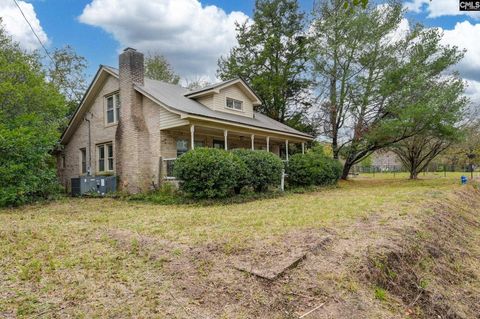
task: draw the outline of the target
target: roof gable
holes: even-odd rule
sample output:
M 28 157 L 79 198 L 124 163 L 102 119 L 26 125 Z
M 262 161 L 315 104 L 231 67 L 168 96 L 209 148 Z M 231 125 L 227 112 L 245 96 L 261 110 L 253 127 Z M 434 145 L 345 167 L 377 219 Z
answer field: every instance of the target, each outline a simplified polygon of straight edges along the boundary
M 256 94 L 253 90 L 241 77 L 229 80 L 218 83 L 199 89 L 187 92 L 184 96 L 191 98 L 195 98 L 214 93 L 220 93 L 220 91 L 228 87 L 232 86 L 236 86 L 240 88 L 244 94 L 245 94 L 249 97 L 251 101 L 254 106 L 261 105 L 261 100 Z
M 84 116 L 88 112 L 88 107 L 96 98 L 101 88 L 110 75 L 111 76 L 118 79 L 118 74 L 116 74 L 112 68 L 101 65 L 98 70 L 74 113 L 71 118 L 66 129 L 64 131 L 61 136 L 60 141 L 63 144 L 67 142 L 74 132 L 76 128 L 83 120 Z

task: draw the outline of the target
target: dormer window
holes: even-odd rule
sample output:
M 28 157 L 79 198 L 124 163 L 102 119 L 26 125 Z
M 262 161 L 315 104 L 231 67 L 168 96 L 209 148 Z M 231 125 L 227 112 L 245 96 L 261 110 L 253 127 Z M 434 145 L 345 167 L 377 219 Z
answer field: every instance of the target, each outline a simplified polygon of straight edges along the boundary
M 119 95 L 120 94 L 116 93 L 106 97 L 106 123 L 109 124 L 118 123 L 119 118 L 120 106 L 120 100 Z
M 227 96 L 226 101 L 226 108 L 242 111 L 243 109 L 243 102 L 235 99 L 229 98 Z

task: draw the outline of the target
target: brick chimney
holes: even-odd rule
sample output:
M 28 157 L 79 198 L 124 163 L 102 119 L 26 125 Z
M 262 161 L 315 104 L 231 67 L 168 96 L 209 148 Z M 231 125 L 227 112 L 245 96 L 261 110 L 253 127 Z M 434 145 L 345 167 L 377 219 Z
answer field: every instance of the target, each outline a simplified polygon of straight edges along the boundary
M 115 145 L 116 153 L 116 169 L 119 180 L 119 189 L 133 194 L 148 189 L 150 182 L 149 162 L 150 158 L 149 132 L 145 120 L 143 112 L 143 96 L 134 89 L 134 85 L 144 86 L 144 54 L 132 48 L 127 48 L 119 55 L 119 74 L 120 116 L 116 132 L 116 141 Z

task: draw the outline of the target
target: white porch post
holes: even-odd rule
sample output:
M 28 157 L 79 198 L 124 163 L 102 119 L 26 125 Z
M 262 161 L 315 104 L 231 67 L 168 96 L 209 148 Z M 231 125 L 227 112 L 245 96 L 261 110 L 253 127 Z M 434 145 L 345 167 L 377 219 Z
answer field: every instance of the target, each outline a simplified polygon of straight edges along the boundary
M 302 154 L 305 154 L 305 142 L 302 142 Z
M 288 140 L 285 141 L 286 151 L 286 160 L 288 163 L 289 158 L 288 149 L 289 144 Z
M 266 138 L 266 142 L 267 152 L 271 151 L 270 150 L 270 142 L 269 144 L 270 140 L 270 138 L 268 135 Z
M 251 136 L 251 149 L 254 150 L 254 140 L 255 136 L 253 133 Z
M 193 124 L 190 127 L 191 143 L 191 150 L 195 149 L 194 148 L 194 134 L 195 128 Z
M 224 130 L 224 146 L 225 150 L 228 150 L 228 144 L 227 146 L 228 140 L 228 130 Z

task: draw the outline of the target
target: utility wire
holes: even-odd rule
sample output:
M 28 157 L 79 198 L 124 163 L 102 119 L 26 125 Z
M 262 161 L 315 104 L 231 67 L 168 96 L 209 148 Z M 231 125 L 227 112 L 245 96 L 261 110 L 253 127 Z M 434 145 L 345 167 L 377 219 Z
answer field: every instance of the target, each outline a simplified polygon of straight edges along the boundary
M 47 56 L 52 62 L 55 66 L 55 61 L 52 57 L 43 43 L 34 29 L 18 3 L 17 0 L 13 0 L 13 1 L 19 10 L 23 17 L 25 21 L 26 21 L 34 35 L 38 41 L 45 52 Z M 81 100 L 81 98 L 71 87 L 69 88 L 75 97 L 79 101 Z
M 13 1 L 19 10 L 25 20 L 29 26 L 34 35 L 44 50 L 46 54 L 50 59 L 53 63 L 55 63 L 54 59 L 51 57 L 48 51 L 43 43 L 39 37 L 29 21 L 25 15 L 23 11 L 19 5 L 17 1 L 18 0 L 13 0 Z

